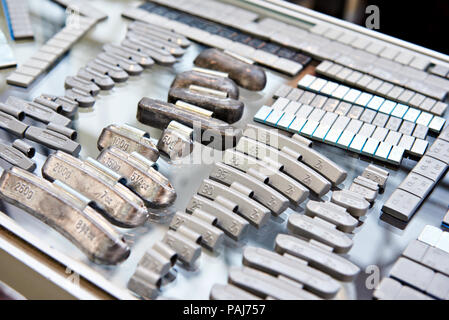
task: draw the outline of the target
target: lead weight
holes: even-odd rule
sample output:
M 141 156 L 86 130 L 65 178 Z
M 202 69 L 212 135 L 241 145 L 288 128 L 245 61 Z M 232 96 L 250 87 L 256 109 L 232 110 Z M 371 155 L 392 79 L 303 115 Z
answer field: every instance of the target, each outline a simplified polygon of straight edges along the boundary
M 114 82 L 119 83 L 128 81 L 129 77 L 128 73 L 124 70 L 121 68 L 117 67 L 114 65 L 107 63 L 96 58 L 95 60 L 91 61 L 86 65 L 93 70 L 94 70 L 111 78 Z
M 49 108 L 39 104 L 31 102 L 26 101 L 16 97 L 11 96 L 7 98 L 6 104 L 24 112 L 28 116 L 34 119 L 42 122 L 46 124 L 52 122 L 60 125 L 67 126 L 71 124 L 71 120 Z
M 49 226 L 65 237 L 87 255 L 89 259 L 96 263 L 114 265 L 126 260 L 130 254 L 130 250 L 119 233 L 95 210 L 90 205 L 89 200 L 81 196 L 75 191 L 67 186 L 60 183 L 52 183 L 18 168 L 13 168 L 8 171 L 4 171 L 0 178 L 0 197 L 6 201 L 24 210 Z
M 347 209 L 349 213 L 355 217 L 360 217 L 365 215 L 370 205 L 369 202 L 364 199 L 363 196 L 348 190 L 341 190 L 339 191 L 334 191 L 332 194 L 331 201 L 334 203 Z
M 199 233 L 189 228 L 185 225 L 182 225 L 177 228 L 177 232 L 182 235 L 194 242 L 194 243 L 199 244 L 201 243 L 202 239 L 202 235 Z
M 118 173 L 127 179 L 127 186 L 131 189 L 144 200 L 147 206 L 158 208 L 167 207 L 174 203 L 177 196 L 175 190 L 167 178 L 153 168 L 154 163 L 145 158 L 138 153 L 133 153 L 129 154 L 115 147 L 109 147 L 101 152 L 97 160 L 110 169 Z
M 84 67 L 86 68 L 82 68 L 78 71 L 77 76 L 85 80 L 90 81 L 96 84 L 102 90 L 110 90 L 114 87 L 115 83 L 114 82 L 110 77 L 100 73 L 88 67 Z
M 110 53 L 123 57 L 123 58 L 137 62 L 140 65 L 145 68 L 148 68 L 154 65 L 154 61 L 149 56 L 135 50 L 130 49 L 125 47 L 113 44 L 107 44 L 103 46 L 103 50 L 108 53 Z
M 385 175 L 379 171 L 378 171 L 374 169 L 374 171 L 371 167 L 367 167 L 362 174 L 362 176 L 378 184 L 380 189 L 383 190 L 385 187 L 388 177 L 389 176 Z
M 188 266 L 188 267 L 192 267 L 200 256 L 201 254 L 201 247 L 196 243 L 189 238 L 182 234 L 171 230 L 168 230 L 165 235 L 162 241 L 178 254 L 178 259 Z
M 65 90 L 65 96 L 77 102 L 80 108 L 81 107 L 88 108 L 92 107 L 95 103 L 95 98 L 88 93 L 77 88 L 71 88 L 73 89 L 69 89 Z
M 199 115 L 212 120 L 213 114 L 213 112 L 192 104 L 180 100 L 175 103 L 175 106 L 192 113 L 198 115 Z
M 159 288 L 162 282 L 162 279 L 157 280 L 155 285 L 154 283 L 158 276 L 143 267 L 137 267 L 136 271 L 128 282 L 127 287 L 129 290 L 133 292 L 137 295 L 143 298 L 152 300 L 156 298 L 159 294 L 158 286 Z
M 254 195 L 254 191 L 242 184 L 238 182 L 233 182 L 230 186 L 230 188 L 250 198 L 253 198 Z
M 379 173 L 379 174 L 387 177 L 389 176 L 389 172 L 377 166 L 371 164 L 367 166 L 369 167 L 368 168 L 374 171 Z
M 74 77 L 70 76 L 65 78 L 65 88 L 68 89 L 76 88 L 80 90 L 90 94 L 90 95 L 95 96 L 99 94 L 100 90 L 100 89 L 96 84 L 91 81 L 88 81 L 76 76 Z
M 136 62 L 132 60 L 126 59 L 112 53 L 104 52 L 96 56 L 95 62 L 101 65 L 109 66 L 118 70 L 120 70 L 120 74 L 121 82 L 125 81 L 129 78 L 128 75 L 135 76 L 142 74 L 144 68 Z M 110 76 L 114 79 L 113 75 L 109 71 L 108 74 Z M 117 78 L 117 75 L 114 76 Z
M 178 131 L 174 130 L 168 128 L 164 130 L 158 142 L 157 146 L 158 150 L 165 154 L 172 160 L 177 160 L 185 157 L 189 155 L 193 150 L 193 141 L 191 138 L 193 130 L 187 127 L 186 128 L 192 133 L 188 136 L 185 134 Z M 178 123 L 179 126 L 185 126 Z M 172 121 L 172 123 L 176 121 Z
M 341 287 L 340 283 L 328 275 L 307 265 L 307 262 L 291 256 L 285 255 L 283 256 L 271 251 L 261 248 L 249 247 L 245 247 L 243 253 L 243 264 L 275 276 L 282 276 L 295 281 L 303 285 L 305 289 L 324 298 L 332 298 L 337 294 Z
M 271 188 L 267 184 L 270 178 L 266 177 L 265 181 L 260 181 L 255 178 L 240 171 L 228 165 L 219 162 L 215 164 L 215 167 L 209 175 L 210 178 L 229 186 L 236 182 L 246 186 L 254 193 L 252 198 L 271 210 L 274 215 L 279 215 L 287 209 L 289 205 L 289 200 L 278 192 Z
M 48 129 L 59 133 L 64 135 L 72 140 L 76 140 L 77 136 L 77 132 L 74 130 L 70 128 L 66 127 L 51 123 L 50 123 L 45 127 Z
M 81 149 L 81 145 L 58 133 L 51 130 L 30 126 L 28 126 L 9 115 L 0 112 L 0 128 L 1 128 L 21 138 L 25 138 L 43 145 L 51 149 L 57 150 L 61 150 L 74 155 L 78 155 Z M 50 108 L 49 111 L 54 112 Z
M 269 184 L 270 182 L 270 177 L 267 175 L 263 173 L 258 171 L 258 170 L 253 168 L 249 168 L 247 172 L 249 175 L 253 177 L 257 180 L 264 183 Z
M 236 82 L 240 86 L 246 89 L 254 91 L 260 91 L 264 89 L 267 81 L 265 71 L 261 68 L 244 62 L 216 49 L 208 49 L 201 52 L 194 61 L 194 64 L 199 67 L 215 70 L 228 73 L 230 78 Z
M 25 116 L 25 112 L 23 110 L 16 108 L 12 107 L 11 105 L 7 105 L 3 103 L 0 103 L 0 112 L 14 117 L 15 118 L 21 121 L 24 120 Z
M 351 216 L 344 207 L 342 207 L 330 202 L 320 202 L 311 200 L 307 203 L 306 207 L 305 214 L 311 217 L 318 217 L 333 224 L 340 230 L 344 232 L 352 232 L 356 228 L 358 224 L 358 220 Z
M 35 148 L 31 146 L 22 140 L 18 139 L 14 141 L 12 145 L 13 147 L 20 151 L 29 158 L 33 158 L 36 152 Z
M 382 211 L 402 221 L 407 222 L 417 210 L 422 201 L 422 199 L 406 191 L 399 189 L 395 189 L 395 190 L 384 204 L 382 208 Z
M 292 139 L 293 139 L 304 145 L 309 148 L 313 147 L 312 146 L 312 141 L 298 134 L 294 134 L 292 137 Z
M 276 238 L 275 242 L 276 246 L 275 249 L 279 254 L 284 254 L 286 253 L 303 260 L 307 261 L 310 266 L 320 270 L 330 275 L 336 279 L 347 282 L 352 281 L 360 271 L 360 268 L 341 256 L 326 250 L 316 245 L 290 235 L 280 234 Z
M 349 237 L 342 232 L 335 229 L 336 226 L 319 218 L 319 217 L 312 218 L 306 215 L 298 214 L 291 214 L 288 219 L 287 228 L 293 233 L 307 239 L 314 239 L 333 248 L 334 252 L 339 253 L 347 253 L 352 248 L 353 242 Z
M 186 37 L 172 30 L 153 24 L 146 22 L 136 21 L 131 22 L 133 23 L 128 24 L 128 30 L 139 30 L 146 33 L 176 44 L 186 49 L 191 43 Z
M 302 159 L 300 160 L 315 170 L 335 185 L 341 184 L 347 178 L 347 172 L 335 163 L 315 150 L 311 149 L 311 141 L 299 135 L 295 135 L 291 138 L 281 134 L 276 130 L 269 130 L 255 125 L 249 124 L 244 131 L 244 136 L 263 143 L 280 150 L 285 150 L 288 148 L 302 155 Z
M 54 150 L 58 150 L 63 151 L 69 154 L 74 156 L 78 156 L 81 150 L 81 145 L 73 141 L 69 138 L 63 135 L 52 130 L 46 129 L 30 126 L 25 132 L 25 138 L 38 143 L 47 147 Z
M 159 241 L 155 243 L 152 248 L 170 261 L 172 267 L 173 266 L 174 266 L 178 257 L 177 253 L 166 244 L 160 241 Z
M 201 134 L 197 134 L 194 138 L 201 143 L 208 145 L 213 148 L 221 150 L 234 147 L 241 132 L 241 130 L 233 127 L 221 120 L 215 119 L 198 112 L 192 108 L 183 104 L 177 104 L 175 105 L 158 100 L 144 98 L 138 103 L 137 119 L 142 123 L 161 129 L 165 129 L 168 125 L 173 120 L 195 129 L 201 129 Z
M 242 118 L 244 110 L 244 106 L 243 102 L 234 99 L 218 97 L 210 92 L 203 92 L 193 91 L 192 88 L 187 89 L 179 88 L 170 88 L 168 95 L 168 102 L 175 103 L 178 101 L 184 101 L 213 112 L 214 117 L 231 124 L 237 122 Z
M 41 97 L 37 97 L 32 101 L 38 104 L 42 105 L 51 109 L 58 113 L 62 113 L 63 109 L 62 105 L 57 103 Z
M 196 85 L 191 85 L 187 88 L 192 92 L 198 93 L 200 94 L 209 95 L 215 97 L 224 99 L 228 97 L 227 93 L 222 91 L 216 90 L 209 88 Z
M 198 194 L 206 197 L 212 200 L 214 200 L 219 197 L 227 199 L 238 205 L 238 213 L 241 215 L 257 228 L 259 228 L 265 224 L 269 217 L 270 211 L 265 207 L 239 192 L 232 189 L 221 184 L 205 178 L 198 191 Z
M 227 77 L 227 74 L 217 75 L 216 71 L 206 69 L 198 68 L 193 69 L 195 70 L 183 72 L 177 75 L 170 87 L 173 88 L 181 88 L 186 89 L 193 85 L 212 89 L 227 93 L 227 95 L 230 99 L 239 100 L 239 89 L 235 82 Z
M 217 226 L 218 222 L 218 218 L 202 210 L 198 209 L 196 209 L 191 213 L 192 215 L 193 216 L 211 225 L 216 226 Z
M 183 135 L 187 138 L 189 139 L 193 139 L 193 136 L 194 130 L 191 128 L 175 121 L 172 121 L 168 124 L 167 129 L 168 129 L 176 131 Z
M 353 182 L 378 193 L 379 191 L 379 185 L 373 181 L 362 176 L 359 176 L 355 178 Z M 376 196 L 377 198 L 377 195 Z
M 100 151 L 109 147 L 114 146 L 127 153 L 137 152 L 146 158 L 154 162 L 158 160 L 159 156 L 159 152 L 156 146 L 151 141 L 150 136 L 148 133 L 134 127 L 127 125 L 117 125 L 113 124 L 103 129 L 97 143 L 97 146 Z
M 370 189 L 360 185 L 356 183 L 352 183 L 349 189 L 349 191 L 351 191 L 360 195 L 366 200 L 371 203 L 373 203 L 375 200 L 377 196 L 377 192 L 374 191 Z
M 235 286 L 231 285 L 225 285 L 215 284 L 212 288 L 210 294 L 210 300 L 240 300 L 238 301 L 245 300 L 261 300 L 260 298 L 241 289 Z
M 77 110 L 78 106 L 77 102 L 71 99 L 64 97 L 59 97 L 51 95 L 45 94 L 41 94 L 41 96 L 40 97 L 54 102 L 61 105 L 62 107 L 62 114 L 67 117 L 70 117 L 74 115 Z
M 294 152 L 290 149 L 286 147 L 282 149 L 287 152 L 280 151 L 272 147 L 266 145 L 255 140 L 250 139 L 246 137 L 242 137 L 237 145 L 236 150 L 263 161 L 266 159 L 270 159 L 283 165 L 282 171 L 289 175 L 321 197 L 327 193 L 332 186 L 330 182 L 318 173 L 302 163 L 298 161 L 302 156 Z
M 186 210 L 187 212 L 195 214 L 196 211 L 200 210 L 208 213 L 218 218 L 217 227 L 223 230 L 228 236 L 234 240 L 238 241 L 244 235 L 248 228 L 249 224 L 246 220 L 235 213 L 239 207 L 234 204 L 234 210 L 232 210 L 215 201 L 212 201 L 206 198 L 199 195 L 194 195 L 187 206 Z
M 216 251 L 217 247 L 223 242 L 224 238 L 224 233 L 220 230 L 212 225 L 207 223 L 202 220 L 191 215 L 180 212 L 177 212 L 173 218 L 171 222 L 169 227 L 174 230 L 178 230 L 180 226 L 185 226 L 189 229 L 201 235 L 201 242 L 204 246 L 213 251 Z
M 259 179 L 261 175 L 269 178 L 268 184 L 296 204 L 302 203 L 309 195 L 309 190 L 294 179 L 281 172 L 277 167 L 273 167 L 269 163 L 263 162 L 235 150 L 229 150 L 231 149 L 225 151 L 223 159 L 224 163 L 249 174 Z
M 64 96 L 65 97 L 56 97 L 58 98 L 54 101 L 61 104 L 63 108 L 63 110 L 62 114 L 66 116 L 66 117 L 70 117 L 74 116 L 74 115 L 78 109 L 79 105 L 76 101 Z
M 138 265 L 148 270 L 153 272 L 161 277 L 161 278 L 168 274 L 170 270 L 171 266 L 171 261 L 166 257 L 154 249 L 151 248 L 146 251 L 144 255 L 139 262 Z
M 149 215 L 144 203 L 138 196 L 133 193 L 122 184 L 122 177 L 111 171 L 92 159 L 88 159 L 84 162 L 80 160 L 62 152 L 56 152 L 48 157 L 42 168 L 42 176 L 51 181 L 57 180 L 61 181 L 90 199 L 96 202 L 104 217 L 113 224 L 125 228 L 134 228 L 144 224 L 147 220 Z
M 122 41 L 121 45 L 128 48 L 141 52 L 149 56 L 153 59 L 159 64 L 166 66 L 170 66 L 177 62 L 177 61 L 168 51 L 160 49 L 150 45 L 134 39 L 126 39 Z
M 13 166 L 20 168 L 27 171 L 32 172 L 36 169 L 36 163 L 28 157 L 22 152 L 18 149 L 12 146 L 6 144 L 4 141 L 0 140 L 0 158 L 4 160 Z
M 18 137 L 23 138 L 25 134 L 25 132 L 28 127 L 26 124 L 18 120 L 13 116 L 0 111 L 0 128 L 1 128 L 6 131 L 13 134 Z
M 168 52 L 175 57 L 182 57 L 186 51 L 176 44 L 147 34 L 144 34 L 136 30 L 128 31 L 126 37 L 131 39 L 135 38 L 136 40 L 141 41 L 146 44 L 151 45 Z
M 268 297 L 281 300 L 319 300 L 318 297 L 299 288 L 297 283 L 294 284 L 287 281 L 281 281 L 277 278 L 257 270 L 246 267 L 239 269 L 234 267 L 229 270 L 229 283 L 230 283 L 259 296 L 263 298 Z
M 190 85 L 187 89 L 191 92 L 199 94 L 206 95 L 213 97 L 224 99 L 226 99 L 228 96 L 226 92 L 216 90 L 209 88 L 196 85 Z
M 230 200 L 223 197 L 218 197 L 214 200 L 217 204 L 218 203 L 224 207 L 232 211 L 233 212 L 237 213 L 238 211 L 238 206 L 235 202 L 231 201 Z

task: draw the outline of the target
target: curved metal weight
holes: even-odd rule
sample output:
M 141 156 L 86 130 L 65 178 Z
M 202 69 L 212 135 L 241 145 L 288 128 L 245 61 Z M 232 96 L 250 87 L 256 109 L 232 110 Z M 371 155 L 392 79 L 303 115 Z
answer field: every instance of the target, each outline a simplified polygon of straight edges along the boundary
M 211 94 L 204 94 L 187 89 L 179 88 L 172 88 L 169 90 L 168 97 L 168 102 L 175 103 L 179 100 L 187 102 L 208 110 L 212 111 L 214 116 L 219 119 L 231 124 L 237 122 L 242 118 L 244 110 L 244 106 L 243 102 L 234 99 L 217 97 Z
M 159 152 L 156 146 L 151 142 L 149 134 L 136 128 L 126 125 L 117 125 L 113 124 L 103 129 L 97 143 L 97 148 L 101 151 L 111 146 L 116 147 L 128 153 L 137 152 L 139 153 L 148 159 L 155 162 L 159 157 Z
M 116 55 L 124 58 L 136 62 L 144 68 L 149 68 L 154 65 L 154 60 L 147 55 L 135 50 L 124 47 L 119 45 L 110 44 L 106 44 L 103 46 L 103 50 L 107 53 Z
M 201 135 L 194 135 L 194 139 L 202 143 L 210 146 L 216 149 L 223 150 L 234 147 L 238 139 L 241 135 L 241 130 L 233 127 L 226 123 L 220 120 L 201 115 L 197 113 L 189 111 L 176 105 L 153 99 L 147 98 L 143 98 L 138 105 L 137 118 L 141 123 L 146 124 L 159 129 L 165 129 L 170 122 L 174 120 L 189 127 L 196 129 L 201 129 Z
M 165 28 L 158 25 L 147 22 L 135 21 L 128 25 L 128 30 L 136 30 L 173 43 L 185 48 L 189 47 L 191 43 L 186 37 L 180 34 L 175 32 L 174 30 Z
M 110 147 L 102 151 L 98 157 L 98 161 L 110 169 L 116 172 L 127 179 L 127 186 L 131 189 L 144 200 L 147 206 L 155 208 L 161 208 L 170 206 L 175 200 L 177 196 L 174 188 L 167 178 L 153 168 L 149 161 L 144 158 L 139 154 L 135 153 L 128 154 L 116 147 Z
M 261 68 L 244 62 L 221 51 L 216 49 L 207 49 L 200 53 L 194 62 L 196 66 L 228 73 L 230 78 L 236 82 L 239 86 L 252 91 L 260 91 L 265 88 L 267 80 L 265 71 Z
M 189 137 L 187 137 L 181 133 L 173 129 L 167 128 L 163 132 L 161 137 L 158 142 L 157 146 L 160 152 L 168 156 L 172 160 L 177 160 L 185 157 L 189 155 L 193 150 L 193 140 Z
M 128 30 L 126 37 L 130 38 L 134 38 L 146 44 L 152 45 L 163 50 L 165 50 L 175 57 L 180 57 L 185 54 L 186 50 L 182 48 L 177 44 L 163 39 L 146 33 L 139 30 Z
M 100 214 L 89 205 L 89 201 L 68 187 L 61 184 L 51 183 L 28 172 L 18 168 L 13 168 L 8 171 L 4 171 L 0 178 L 0 198 L 26 211 L 61 234 L 86 254 L 89 259 L 96 263 L 114 265 L 126 260 L 130 254 L 130 249 L 121 236 Z
M 27 171 L 32 172 L 36 169 L 36 163 L 32 160 L 27 157 L 28 156 L 13 146 L 9 145 L 0 139 L 0 158 L 6 161 L 12 165 L 19 167 Z
M 148 218 L 148 212 L 142 199 L 137 195 L 133 193 L 121 183 L 122 177 L 115 173 L 105 168 L 93 159 L 89 159 L 85 162 L 61 152 L 57 152 L 49 156 L 42 169 L 42 173 L 45 178 L 51 181 L 57 180 L 66 184 L 97 203 L 102 209 L 102 213 L 106 219 L 115 225 L 125 228 L 133 228 L 144 224 Z
M 222 91 L 227 93 L 229 98 L 237 100 L 239 99 L 239 89 L 235 82 L 231 79 L 226 77 L 222 77 L 207 73 L 201 72 L 194 70 L 179 73 L 172 83 L 170 88 L 184 88 L 186 89 L 190 87 L 190 85 L 195 85 L 208 88 L 215 90 Z

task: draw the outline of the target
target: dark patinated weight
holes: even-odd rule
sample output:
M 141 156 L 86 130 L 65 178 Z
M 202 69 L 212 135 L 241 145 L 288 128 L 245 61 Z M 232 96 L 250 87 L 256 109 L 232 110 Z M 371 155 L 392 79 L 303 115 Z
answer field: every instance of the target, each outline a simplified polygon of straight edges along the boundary
M 172 120 L 174 120 L 180 123 L 195 129 L 198 126 L 201 130 L 201 136 L 195 135 L 194 139 L 202 143 L 221 150 L 234 147 L 238 139 L 241 135 L 241 131 L 220 120 L 216 119 L 191 111 L 176 105 L 153 99 L 147 98 L 142 98 L 138 105 L 137 119 L 142 123 L 161 129 L 165 129 Z
M 181 88 L 188 89 L 191 85 L 195 85 L 212 89 L 219 91 L 227 92 L 229 98 L 237 100 L 239 97 L 239 89 L 233 80 L 227 77 L 223 77 L 219 76 L 209 73 L 204 72 L 200 72 L 196 70 L 192 70 L 178 74 L 172 83 L 170 88 Z
M 208 49 L 199 54 L 194 63 L 196 66 L 228 73 L 230 78 L 236 82 L 239 86 L 252 91 L 260 91 L 264 89 L 267 81 L 265 72 L 262 68 L 246 63 L 219 50 L 215 49 Z
M 213 111 L 213 115 L 217 118 L 231 124 L 239 121 L 242 117 L 244 109 L 244 104 L 240 101 L 228 98 L 222 98 L 212 94 L 205 94 L 187 89 L 177 88 L 171 88 L 168 95 L 168 102 L 175 103 L 179 100 L 187 102 L 208 110 Z

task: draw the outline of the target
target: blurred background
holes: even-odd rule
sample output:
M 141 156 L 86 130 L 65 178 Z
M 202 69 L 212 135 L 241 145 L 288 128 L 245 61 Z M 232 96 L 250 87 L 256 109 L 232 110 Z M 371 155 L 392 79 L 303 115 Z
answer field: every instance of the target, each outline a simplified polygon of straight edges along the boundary
M 446 33 L 449 29 L 448 25 L 449 15 L 449 1 L 443 0 L 409 1 L 375 0 L 286 0 L 289 2 L 295 3 L 332 16 L 349 21 L 365 27 L 365 22 L 369 14 L 364 14 L 368 5 L 378 5 L 380 13 L 380 29 L 377 31 L 447 54 L 449 54 L 449 43 Z

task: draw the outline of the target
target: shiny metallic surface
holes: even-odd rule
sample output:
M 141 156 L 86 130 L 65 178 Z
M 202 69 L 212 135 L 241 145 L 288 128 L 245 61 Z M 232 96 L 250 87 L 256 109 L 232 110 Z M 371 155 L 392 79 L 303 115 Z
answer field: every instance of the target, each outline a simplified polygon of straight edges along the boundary
M 130 249 L 122 239 L 119 233 L 108 224 L 97 212 L 81 199 L 70 193 L 64 188 L 57 184 L 52 184 L 27 172 L 17 168 L 13 168 L 9 171 L 4 171 L 0 179 L 0 194 L 2 199 L 24 210 L 56 230 L 74 244 L 93 261 L 100 264 L 115 265 L 127 259 L 130 253 Z
M 161 208 L 170 206 L 175 200 L 177 195 L 175 190 L 168 179 L 160 173 L 154 169 L 152 163 L 142 160 L 136 153 L 129 154 L 115 147 L 111 147 L 102 151 L 98 157 L 98 159 L 102 164 L 126 178 L 128 186 L 137 194 L 151 207 Z
M 31 172 L 36 169 L 36 163 L 31 159 L 23 151 L 19 149 L 15 146 L 4 142 L 5 141 L 0 141 L 0 159 L 2 159 L 10 164 Z M 20 141 L 19 139 L 15 141 Z
M 375 265 L 380 268 L 381 277 L 385 276 L 410 241 L 417 238 L 425 225 L 439 226 L 447 210 L 447 198 L 449 190 L 449 181 L 446 177 L 433 191 L 406 227 L 395 221 L 380 219 L 382 205 L 415 165 L 416 161 L 405 158 L 400 168 L 386 168 L 390 174 L 384 193 L 379 194 L 374 205 L 362 220 L 362 225 L 354 230 L 354 247 L 344 256 L 362 269 L 354 283 L 345 283 L 337 298 L 371 299 L 373 291 L 365 286 L 365 280 L 370 274 L 364 272 L 368 266 Z M 143 96 L 165 100 L 171 84 L 177 73 L 192 70 L 194 59 L 204 47 L 192 44 L 179 62 L 170 67 L 155 65 L 143 72 L 141 76 L 130 78 L 127 83 L 118 84 L 110 91 L 101 91 L 93 108 L 79 109 L 72 126 L 79 133 L 77 141 L 82 144 L 81 157 L 96 157 L 99 153 L 96 142 L 103 128 L 114 123 L 123 124 L 127 123 L 150 133 L 155 143 L 163 131 L 138 122 L 136 118 L 137 104 Z M 196 272 L 188 271 L 179 266 L 174 266 L 178 273 L 175 281 L 161 288 L 163 296 L 184 299 L 207 299 L 214 283 L 226 284 L 230 267 L 240 267 L 242 263 L 242 251 L 245 244 L 273 250 L 276 234 L 286 231 L 287 218 L 293 211 L 304 212 L 307 201 L 297 206 L 293 206 L 278 217 L 271 217 L 267 224 L 257 231 L 252 225 L 239 243 L 226 237 L 224 247 L 217 254 L 203 251 L 199 260 L 200 269 Z M 109 19 L 97 25 L 58 63 L 52 71 L 43 75 L 27 90 L 6 85 L 5 81 L 12 69 L 0 71 L 0 100 L 4 102 L 9 95 L 17 95 L 30 100 L 44 93 L 59 96 L 64 96 L 64 80 L 66 76 L 75 76 L 78 70 L 95 57 L 106 43 L 119 43 L 126 34 L 128 21 L 120 17 L 121 12 L 130 5 L 138 5 L 138 1 L 116 1 L 94 0 L 91 5 L 106 8 L 110 15 Z M 160 224 L 146 224 L 129 232 L 119 229 L 120 233 L 132 240 L 130 257 L 116 268 L 107 268 L 92 263 L 74 246 L 58 233 L 21 210 L 2 201 L 0 209 L 26 230 L 38 237 L 40 242 L 51 245 L 57 250 L 70 256 L 87 268 L 96 272 L 124 290 L 138 263 L 148 248 L 162 239 L 168 228 L 168 222 Z M 214 163 L 222 160 L 221 152 L 199 145 L 195 145 L 205 154 L 211 155 L 211 159 L 201 165 L 189 163 L 168 164 L 163 158 L 158 160 L 159 170 L 172 184 L 178 192 L 178 196 L 172 207 L 160 210 L 167 215 L 184 210 L 203 179 L 208 177 Z M 20 65 L 48 39 L 63 27 L 64 10 L 50 1 L 29 1 L 36 33 L 36 42 L 15 43 L 9 42 Z M 271 95 L 284 83 L 294 86 L 295 81 L 276 72 L 267 70 L 267 87 L 258 93 L 240 89 L 240 98 L 245 104 L 243 118 L 234 125 L 243 130 L 247 123 L 253 123 L 252 118 L 262 105 L 271 103 Z M 354 178 L 360 175 L 370 162 L 362 160 L 343 150 L 315 142 L 313 148 L 336 163 L 348 172 L 348 177 L 339 187 L 348 188 Z M 46 148 L 36 145 L 37 174 L 50 151 Z M 14 137 L 1 129 L 0 138 L 13 142 Z M 112 290 L 96 277 L 90 277 L 92 282 L 102 284 L 105 290 Z M 8 167 L 7 163 L 0 161 L 1 166 Z M 330 200 L 329 194 L 322 199 Z M 81 274 L 88 274 L 81 269 Z
M 209 49 L 204 51 L 196 58 L 194 63 L 198 67 L 209 69 L 217 70 L 217 71 L 229 73 L 229 77 L 239 85 L 246 89 L 254 91 L 260 91 L 265 88 L 267 81 L 265 70 L 257 66 L 254 66 L 241 60 L 230 54 L 224 53 L 216 49 Z
M 172 160 L 177 160 L 187 156 L 192 152 L 194 147 L 193 140 L 178 131 L 169 129 L 165 129 L 162 134 L 157 146 L 159 150 L 164 154 L 168 156 Z
M 100 166 L 96 166 L 94 162 L 82 161 L 62 152 L 58 152 L 48 157 L 43 167 L 42 173 L 45 178 L 51 181 L 58 180 L 66 184 L 97 203 L 106 219 L 118 226 L 126 228 L 134 228 L 145 223 L 149 216 L 143 200 L 120 183 L 119 177 L 110 177 L 107 172 L 104 172 Z
M 156 147 L 152 142 L 148 133 L 144 131 L 128 125 L 116 125 L 112 124 L 104 128 L 98 139 L 97 146 L 100 151 L 106 148 L 113 146 L 118 148 L 128 153 L 137 152 L 152 161 L 156 161 L 159 157 L 159 152 Z

